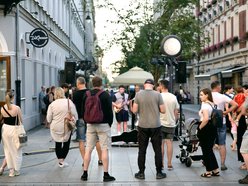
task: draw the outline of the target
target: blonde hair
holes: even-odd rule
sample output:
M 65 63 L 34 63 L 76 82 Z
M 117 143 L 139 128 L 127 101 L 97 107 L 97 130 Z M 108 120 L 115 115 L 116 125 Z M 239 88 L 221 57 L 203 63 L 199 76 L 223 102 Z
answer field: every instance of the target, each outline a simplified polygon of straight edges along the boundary
M 60 87 L 56 87 L 58 88 L 55 88 L 54 98 L 57 99 L 65 98 L 65 94 L 63 89 Z
M 14 97 L 14 93 L 13 90 L 9 89 L 5 91 L 7 92 L 6 93 L 5 100 L 8 110 L 11 110 L 12 109 L 11 105 L 11 101 L 12 101 Z

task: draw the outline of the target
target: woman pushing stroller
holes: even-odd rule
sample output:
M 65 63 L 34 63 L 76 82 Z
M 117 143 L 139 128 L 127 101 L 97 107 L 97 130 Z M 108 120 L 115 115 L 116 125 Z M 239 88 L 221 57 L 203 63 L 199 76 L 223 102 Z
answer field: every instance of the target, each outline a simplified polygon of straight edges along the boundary
M 203 159 L 204 164 L 206 168 L 206 172 L 200 175 L 203 177 L 209 178 L 212 176 L 219 176 L 219 169 L 217 161 L 214 153 L 213 150 L 214 143 L 217 136 L 217 128 L 210 124 L 210 119 L 212 111 L 212 107 L 214 106 L 211 90 L 206 88 L 207 89 L 202 89 L 200 92 L 200 99 L 202 103 L 199 113 L 201 123 L 200 123 L 197 135 L 199 139 L 201 148 L 202 149 Z

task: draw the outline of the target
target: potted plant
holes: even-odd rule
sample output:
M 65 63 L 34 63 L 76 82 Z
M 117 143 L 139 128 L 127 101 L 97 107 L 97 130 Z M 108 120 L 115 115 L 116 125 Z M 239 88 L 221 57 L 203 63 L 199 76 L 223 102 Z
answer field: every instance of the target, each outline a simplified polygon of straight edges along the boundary
M 202 14 L 201 10 L 198 14 L 198 16 L 201 16 Z
M 238 36 L 234 36 L 232 39 L 232 42 L 235 43 L 239 41 L 239 37 Z

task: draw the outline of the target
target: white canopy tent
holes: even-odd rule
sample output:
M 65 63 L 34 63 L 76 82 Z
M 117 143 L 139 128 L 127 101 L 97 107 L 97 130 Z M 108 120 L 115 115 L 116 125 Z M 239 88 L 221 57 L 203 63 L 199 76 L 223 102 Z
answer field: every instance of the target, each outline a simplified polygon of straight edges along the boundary
M 148 79 L 154 79 L 152 74 L 143 70 L 143 69 L 136 66 L 137 67 L 134 67 L 128 71 L 114 78 L 113 85 L 131 85 L 140 84 L 144 84 L 145 80 Z

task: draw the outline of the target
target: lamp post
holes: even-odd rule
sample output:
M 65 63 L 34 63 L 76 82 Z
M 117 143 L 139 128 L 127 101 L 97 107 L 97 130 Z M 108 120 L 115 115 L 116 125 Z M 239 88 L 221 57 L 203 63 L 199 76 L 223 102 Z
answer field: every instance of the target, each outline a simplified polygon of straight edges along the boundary
M 172 65 L 176 57 L 177 57 L 181 54 L 182 50 L 182 43 L 180 39 L 177 36 L 173 35 L 169 35 L 164 38 L 161 43 L 161 52 L 167 56 L 171 59 L 171 60 Z M 180 99 L 179 102 L 180 108 L 179 106 L 180 112 L 179 125 L 179 134 L 181 137 L 182 133 L 182 99 Z M 170 83 L 172 87 L 172 78 L 170 74 Z M 181 84 L 180 87 L 181 89 Z M 170 72 L 171 74 L 171 71 Z

